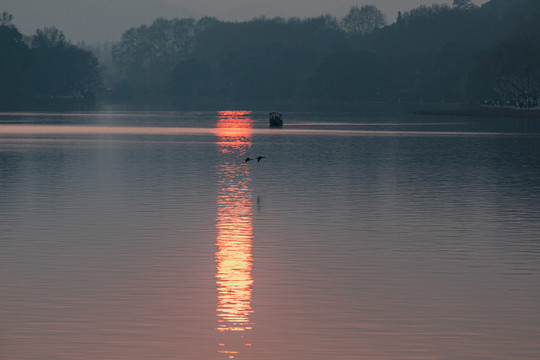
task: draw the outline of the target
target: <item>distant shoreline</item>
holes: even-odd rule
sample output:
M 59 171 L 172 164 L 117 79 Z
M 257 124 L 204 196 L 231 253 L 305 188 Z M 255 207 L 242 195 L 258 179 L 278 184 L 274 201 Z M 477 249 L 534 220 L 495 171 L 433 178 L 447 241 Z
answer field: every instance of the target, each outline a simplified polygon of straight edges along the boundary
M 156 109 L 171 111 L 175 110 L 184 111 L 218 110 L 227 109 L 247 109 L 288 112 L 295 111 L 321 111 L 328 112 L 353 111 L 367 115 L 377 113 L 392 116 L 409 115 L 456 116 L 523 118 L 540 119 L 540 108 L 524 109 L 508 107 L 484 106 L 476 106 L 459 103 L 434 103 L 382 101 L 362 102 L 347 102 L 291 101 L 263 103 L 259 102 L 225 101 L 200 101 L 184 103 L 176 103 L 168 101 L 160 102 L 153 101 L 143 102 L 128 101 L 120 102 L 99 100 L 95 102 L 20 102 L 7 106 L 0 104 L 0 111 L 88 111 L 105 109 L 140 110 L 152 110 Z
M 540 118 L 540 108 L 526 109 L 507 107 L 485 106 L 472 106 L 468 107 L 464 106 L 458 106 L 454 108 L 444 108 L 419 109 L 414 111 L 413 113 L 419 115 L 432 115 L 455 116 L 471 116 L 494 117 L 512 117 L 535 118 Z

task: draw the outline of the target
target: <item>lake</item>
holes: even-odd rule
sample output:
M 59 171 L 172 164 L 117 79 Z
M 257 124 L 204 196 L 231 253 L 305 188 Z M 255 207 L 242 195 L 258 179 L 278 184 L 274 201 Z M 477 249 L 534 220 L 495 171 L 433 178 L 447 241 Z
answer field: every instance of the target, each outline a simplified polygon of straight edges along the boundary
M 0 360 L 224 359 L 375 360 L 416 359 L 540 359 L 540 120 L 369 114 L 358 112 L 285 112 L 283 129 L 268 129 L 267 112 L 243 110 L 190 112 L 107 110 L 75 113 L 28 112 L 0 114 Z

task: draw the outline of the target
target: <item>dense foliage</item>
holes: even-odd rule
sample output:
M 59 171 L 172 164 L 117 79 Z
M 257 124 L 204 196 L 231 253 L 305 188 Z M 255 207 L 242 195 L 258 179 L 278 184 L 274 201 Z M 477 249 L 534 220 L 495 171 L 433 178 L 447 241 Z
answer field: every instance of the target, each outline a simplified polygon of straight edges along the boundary
M 166 98 L 180 103 L 201 102 L 212 100 L 235 101 L 369 101 L 377 100 L 396 101 L 499 101 L 524 104 L 538 101 L 539 76 L 538 53 L 540 33 L 538 23 L 540 3 L 536 0 L 493 0 L 478 8 L 469 0 L 455 0 L 452 7 L 445 5 L 422 6 L 399 15 L 395 22 L 389 25 L 375 6 L 353 7 L 344 18 L 338 19 L 328 15 L 307 19 L 258 18 L 245 22 L 223 22 L 213 18 L 205 18 L 197 22 L 191 19 L 157 20 L 151 25 L 128 30 L 114 49 L 114 62 L 125 78 L 116 89 L 116 95 L 122 97 Z M 517 54 L 524 54 L 527 60 Z
M 23 36 L 13 24 L 11 15 L 4 12 L 0 21 L 0 93 L 0 106 L 9 106 L 24 102 L 69 102 L 92 101 L 101 85 L 101 78 L 97 59 L 91 52 L 79 48 L 67 42 L 63 33 L 55 28 L 49 28 L 37 30 L 35 35 L 25 42 Z
M 388 101 L 485 102 L 523 106 L 537 106 L 540 98 L 540 1 L 536 0 L 491 0 L 479 8 L 469 0 L 454 0 L 452 6 L 442 5 L 422 6 L 398 15 L 397 20 L 388 25 L 382 13 L 374 6 L 352 7 L 347 15 L 340 19 L 327 15 L 314 18 L 257 18 L 243 22 L 225 22 L 214 18 L 190 19 L 157 19 L 152 23 L 127 30 L 116 44 L 109 46 L 111 55 L 107 57 L 107 75 L 108 97 L 113 100 L 124 100 L 172 102 L 180 104 L 202 104 L 216 102 L 281 102 Z M 91 53 L 69 44 L 57 29 L 38 30 L 30 42 L 26 42 L 5 14 L 0 26 L 0 46 L 3 55 L 0 59 L 0 94 L 2 100 L 25 97 L 42 98 L 74 97 L 93 98 L 99 84 L 99 64 Z

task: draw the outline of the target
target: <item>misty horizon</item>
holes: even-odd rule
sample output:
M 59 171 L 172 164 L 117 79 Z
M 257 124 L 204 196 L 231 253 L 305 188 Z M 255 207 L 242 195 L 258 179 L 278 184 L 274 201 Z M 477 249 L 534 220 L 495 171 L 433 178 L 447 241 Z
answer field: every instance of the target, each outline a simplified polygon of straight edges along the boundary
M 6 11 L 13 15 L 13 21 L 23 34 L 32 36 L 38 28 L 55 27 L 64 32 L 68 40 L 74 42 L 101 43 L 109 41 L 118 41 L 123 33 L 132 27 L 151 24 L 156 18 L 200 18 L 206 16 L 214 17 L 224 21 L 245 21 L 262 16 L 270 18 L 277 17 L 289 18 L 294 17 L 305 18 L 329 14 L 340 18 L 344 16 L 352 6 L 371 4 L 379 8 L 385 16 L 389 24 L 394 22 L 399 11 L 404 12 L 422 5 L 443 4 L 452 5 L 452 0 L 402 0 L 398 1 L 380 0 L 364 1 L 340 0 L 329 3 L 319 0 L 305 5 L 303 0 L 289 1 L 269 1 L 258 0 L 246 2 L 239 0 L 229 0 L 225 3 L 216 4 L 215 0 L 196 1 L 192 0 L 118 0 L 104 2 L 81 0 L 75 2 L 68 0 L 2 0 L 0 11 Z M 488 0 L 473 0 L 476 5 L 483 5 Z

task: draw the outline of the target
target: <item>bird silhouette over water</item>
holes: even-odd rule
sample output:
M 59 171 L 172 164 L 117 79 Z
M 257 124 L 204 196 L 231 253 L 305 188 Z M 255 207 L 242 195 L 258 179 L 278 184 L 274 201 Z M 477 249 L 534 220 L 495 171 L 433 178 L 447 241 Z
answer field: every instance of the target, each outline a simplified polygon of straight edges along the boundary
M 255 158 L 248 157 L 244 159 L 245 163 L 249 162 L 249 161 L 257 159 L 257 163 L 258 162 L 262 161 L 260 160 L 266 158 L 265 156 L 258 156 L 258 157 L 254 159 Z

